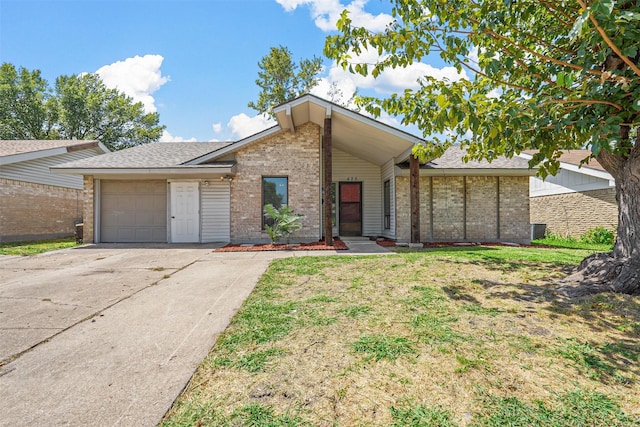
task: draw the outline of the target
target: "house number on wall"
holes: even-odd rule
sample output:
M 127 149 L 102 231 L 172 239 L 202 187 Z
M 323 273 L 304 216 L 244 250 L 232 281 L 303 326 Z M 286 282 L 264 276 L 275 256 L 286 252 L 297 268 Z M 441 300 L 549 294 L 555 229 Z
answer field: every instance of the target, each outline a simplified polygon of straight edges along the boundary
M 358 177 L 348 177 L 347 176 L 346 181 L 358 181 Z

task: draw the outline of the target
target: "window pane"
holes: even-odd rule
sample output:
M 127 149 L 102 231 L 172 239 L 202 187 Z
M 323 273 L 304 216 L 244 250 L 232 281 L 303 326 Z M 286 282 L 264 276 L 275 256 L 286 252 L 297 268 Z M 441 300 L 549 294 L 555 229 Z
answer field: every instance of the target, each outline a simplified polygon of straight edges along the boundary
M 384 183 L 384 229 L 390 229 L 391 202 L 390 189 L 390 180 L 386 180 Z
M 288 203 L 287 198 L 287 177 L 269 177 L 267 178 L 263 178 L 263 206 L 269 204 L 273 205 L 277 209 Z
M 266 225 L 273 225 L 273 219 L 264 217 L 264 207 L 270 203 L 275 209 L 279 209 L 282 206 L 288 204 L 287 196 L 288 194 L 288 177 L 263 177 L 262 184 L 262 198 L 263 202 L 262 209 L 262 228 Z

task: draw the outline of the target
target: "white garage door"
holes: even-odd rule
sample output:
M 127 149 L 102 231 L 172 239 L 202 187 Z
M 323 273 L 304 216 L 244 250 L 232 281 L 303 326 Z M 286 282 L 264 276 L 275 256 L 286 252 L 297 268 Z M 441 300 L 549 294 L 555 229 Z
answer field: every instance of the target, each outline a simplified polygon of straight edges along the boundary
M 100 208 L 101 214 L 100 241 L 105 242 L 167 242 L 167 183 L 163 180 L 133 181 L 103 181 L 101 183 L 101 191 Z

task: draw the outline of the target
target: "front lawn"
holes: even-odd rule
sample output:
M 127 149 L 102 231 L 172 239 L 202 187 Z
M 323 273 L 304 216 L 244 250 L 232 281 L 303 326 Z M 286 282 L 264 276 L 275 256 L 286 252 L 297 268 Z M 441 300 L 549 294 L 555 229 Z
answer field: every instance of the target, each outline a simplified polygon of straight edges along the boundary
M 0 243 L 0 255 L 19 255 L 23 256 L 34 255 L 41 253 L 74 247 L 78 245 L 76 242 L 75 238 L 70 237 L 70 238 L 38 241 L 18 242 L 8 242 Z
M 640 297 L 604 294 L 567 302 L 553 292 L 553 281 L 591 252 L 586 250 L 495 247 L 464 247 L 409 251 L 381 257 L 293 257 L 273 262 L 163 422 L 164 426 L 216 425 L 229 426 L 640 426 Z

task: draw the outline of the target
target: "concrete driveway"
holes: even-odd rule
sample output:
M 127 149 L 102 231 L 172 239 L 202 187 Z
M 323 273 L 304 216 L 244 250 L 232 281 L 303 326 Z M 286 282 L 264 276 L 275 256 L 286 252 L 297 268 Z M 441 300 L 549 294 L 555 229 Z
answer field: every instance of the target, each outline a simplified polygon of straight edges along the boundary
M 212 246 L 159 245 L 155 246 L 93 245 L 28 257 L 0 257 L 0 426 L 67 425 L 154 425 L 158 423 L 213 345 L 218 334 L 224 330 L 271 260 L 293 254 L 275 252 L 215 253 Z

